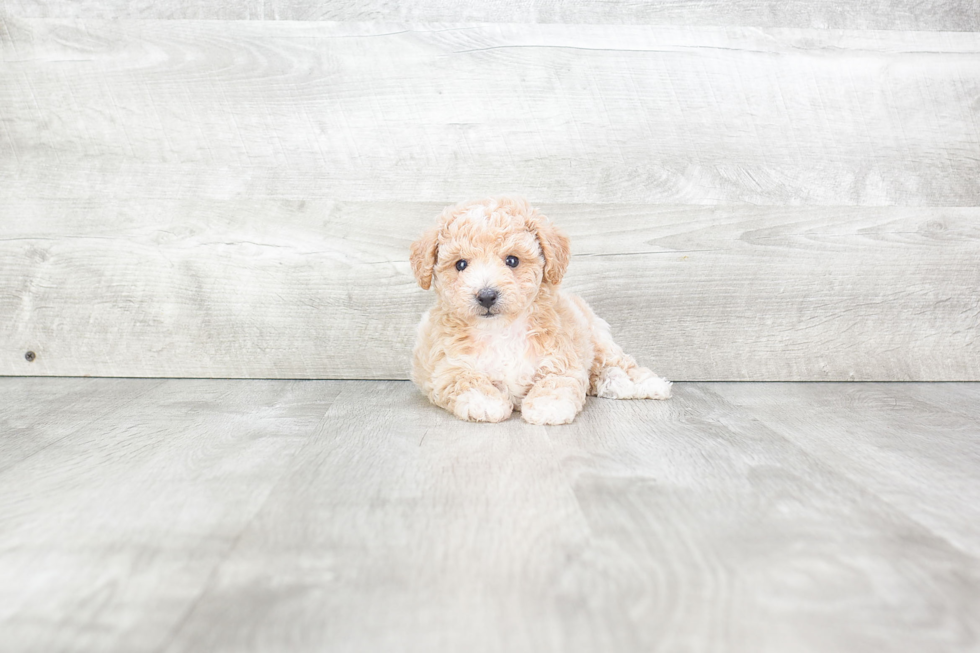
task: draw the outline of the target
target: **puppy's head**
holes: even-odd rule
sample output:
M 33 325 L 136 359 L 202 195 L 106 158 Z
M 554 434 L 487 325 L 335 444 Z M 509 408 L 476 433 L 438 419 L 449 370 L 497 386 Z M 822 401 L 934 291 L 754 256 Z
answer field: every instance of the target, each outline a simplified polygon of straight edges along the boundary
M 423 289 L 434 288 L 445 306 L 461 317 L 482 320 L 519 314 L 534 301 L 542 284 L 559 285 L 569 261 L 569 243 L 567 237 L 556 229 L 551 222 L 521 199 L 498 198 L 463 203 L 446 208 L 439 217 L 437 226 L 412 244 L 411 263 L 416 278 Z

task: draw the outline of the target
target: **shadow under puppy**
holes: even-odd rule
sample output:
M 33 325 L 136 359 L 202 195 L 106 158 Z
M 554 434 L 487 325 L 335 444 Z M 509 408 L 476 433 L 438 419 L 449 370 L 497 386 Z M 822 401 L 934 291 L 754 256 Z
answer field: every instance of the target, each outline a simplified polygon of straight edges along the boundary
M 436 290 L 437 304 L 422 317 L 414 350 L 412 379 L 433 403 L 465 420 L 497 422 L 507 419 L 515 408 L 531 424 L 563 424 L 571 422 L 584 406 L 586 395 L 618 399 L 667 399 L 672 384 L 639 365 L 612 340 L 608 323 L 596 316 L 584 300 L 559 288 L 570 257 L 568 238 L 522 199 L 497 198 L 466 202 L 444 209 L 436 225 L 411 246 L 411 266 L 421 288 Z

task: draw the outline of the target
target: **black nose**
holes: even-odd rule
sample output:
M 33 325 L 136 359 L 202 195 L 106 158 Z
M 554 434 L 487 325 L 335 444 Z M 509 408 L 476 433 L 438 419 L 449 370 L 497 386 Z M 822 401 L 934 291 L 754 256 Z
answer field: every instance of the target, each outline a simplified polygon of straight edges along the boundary
M 485 308 L 489 308 L 498 300 L 498 293 L 496 290 L 489 288 L 485 288 L 480 290 L 477 296 L 478 302 Z

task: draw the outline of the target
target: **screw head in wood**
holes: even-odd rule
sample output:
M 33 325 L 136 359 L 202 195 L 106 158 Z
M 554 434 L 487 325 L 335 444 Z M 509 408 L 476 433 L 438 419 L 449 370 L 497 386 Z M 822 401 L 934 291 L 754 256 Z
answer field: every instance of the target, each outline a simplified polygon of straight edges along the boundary
M 25 354 L 25 358 L 28 362 L 32 362 L 35 360 L 36 356 L 35 352 L 31 351 L 27 351 Z

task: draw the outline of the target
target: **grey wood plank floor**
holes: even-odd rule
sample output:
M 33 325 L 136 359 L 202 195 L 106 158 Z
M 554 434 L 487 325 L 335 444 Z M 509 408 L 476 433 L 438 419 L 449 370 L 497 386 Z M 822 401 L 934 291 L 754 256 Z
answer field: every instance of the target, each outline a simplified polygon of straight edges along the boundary
M 911 384 L 713 383 L 679 384 L 668 402 L 591 401 L 576 422 L 566 427 L 531 427 L 516 417 L 500 425 L 465 424 L 429 405 L 407 382 L 0 378 L 0 647 L 5 651 L 774 651 L 963 651 L 980 649 L 980 383 Z

